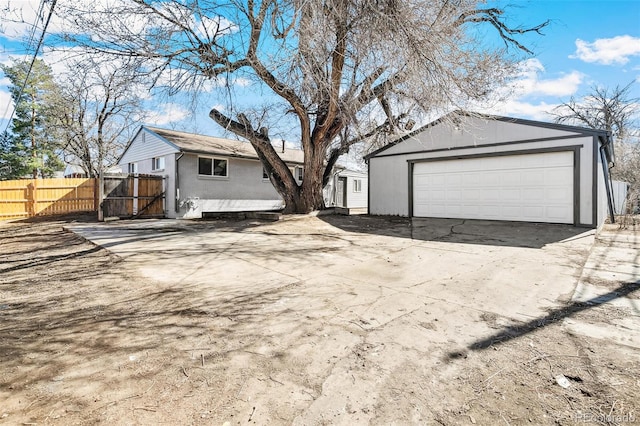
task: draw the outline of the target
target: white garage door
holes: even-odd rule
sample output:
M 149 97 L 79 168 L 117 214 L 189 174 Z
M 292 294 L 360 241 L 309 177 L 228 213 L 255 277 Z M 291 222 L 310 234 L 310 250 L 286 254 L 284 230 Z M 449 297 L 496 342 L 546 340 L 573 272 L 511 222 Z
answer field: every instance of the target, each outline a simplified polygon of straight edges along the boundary
M 503 156 L 414 163 L 413 186 L 413 216 L 420 217 L 457 218 L 562 223 L 573 223 L 573 151 Z

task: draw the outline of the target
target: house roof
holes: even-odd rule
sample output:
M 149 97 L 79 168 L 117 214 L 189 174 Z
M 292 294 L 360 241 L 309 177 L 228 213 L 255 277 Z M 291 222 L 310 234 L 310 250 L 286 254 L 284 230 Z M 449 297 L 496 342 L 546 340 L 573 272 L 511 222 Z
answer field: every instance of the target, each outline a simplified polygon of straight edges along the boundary
M 603 130 L 553 123 L 501 116 L 476 113 L 470 113 L 463 111 L 453 111 L 426 125 L 396 139 L 381 148 L 366 155 L 363 159 L 367 160 L 396 145 L 423 132 L 429 128 L 438 125 L 453 116 L 470 116 L 511 123 L 552 129 L 569 131 L 601 137 L 607 142 L 602 144 L 607 146 L 607 154 L 609 158 L 613 157 L 613 145 L 609 143 L 611 137 L 610 132 Z
M 143 128 L 154 133 L 181 151 L 191 153 L 229 156 L 234 157 L 253 159 L 259 159 L 255 150 L 251 144 L 246 142 L 202 135 L 147 126 L 143 126 Z M 304 160 L 304 155 L 302 150 L 288 148 L 283 152 L 276 148 L 276 150 L 281 158 L 287 163 L 303 164 Z

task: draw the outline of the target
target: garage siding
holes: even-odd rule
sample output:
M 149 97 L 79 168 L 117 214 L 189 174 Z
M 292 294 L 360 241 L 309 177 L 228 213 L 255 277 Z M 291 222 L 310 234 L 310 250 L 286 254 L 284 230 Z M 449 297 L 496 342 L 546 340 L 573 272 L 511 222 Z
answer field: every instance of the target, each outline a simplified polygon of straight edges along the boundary
M 580 182 L 579 183 L 579 217 L 578 224 L 592 226 L 594 222 L 593 177 L 594 170 L 593 165 L 594 137 L 585 135 L 576 138 L 521 143 L 498 146 L 482 146 L 458 149 L 403 153 L 399 152 L 389 155 L 387 150 L 375 156 L 369 158 L 370 188 L 369 201 L 369 208 L 370 214 L 379 215 L 388 215 L 409 216 L 409 162 L 414 160 L 455 158 L 473 155 L 494 155 L 498 153 L 525 150 L 535 150 L 564 147 L 569 145 L 582 147 L 578 149 Z M 602 182 L 598 181 L 598 192 L 602 191 L 601 186 Z M 404 142 L 393 147 L 400 148 Z
M 416 163 L 414 167 L 413 180 L 413 215 L 417 217 L 469 218 L 479 219 L 563 223 L 573 223 L 573 191 L 574 181 L 573 152 L 561 152 L 437 161 Z
M 408 216 L 408 184 L 409 186 L 407 158 L 403 156 L 393 156 L 389 157 L 371 158 L 369 165 L 369 213 L 375 215 Z
M 384 155 L 466 147 L 472 146 L 476 147 L 525 140 L 562 138 L 580 135 L 574 131 L 561 130 L 534 126 L 499 120 L 490 120 L 479 118 L 468 117 L 458 123 L 450 122 L 444 122 L 433 126 L 385 150 Z

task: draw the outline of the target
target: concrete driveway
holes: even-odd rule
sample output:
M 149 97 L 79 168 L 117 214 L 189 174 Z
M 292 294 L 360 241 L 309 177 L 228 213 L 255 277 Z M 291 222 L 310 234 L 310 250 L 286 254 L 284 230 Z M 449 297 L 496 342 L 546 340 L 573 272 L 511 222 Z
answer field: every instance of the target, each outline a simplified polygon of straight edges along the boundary
M 380 404 L 390 386 L 416 387 L 415 377 L 430 377 L 425 372 L 434 369 L 441 371 L 438 380 L 447 381 L 447 362 L 506 338 L 502 331 L 535 321 L 571 298 L 594 238 L 594 231 L 559 225 L 537 225 L 454 220 L 416 220 L 330 216 L 296 216 L 274 223 L 243 221 L 188 222 L 171 220 L 153 221 L 125 221 L 100 224 L 75 224 L 70 229 L 119 256 L 166 289 L 190 288 L 199 308 L 216 318 L 216 327 L 231 326 L 244 351 L 234 353 L 231 365 L 249 369 L 267 363 L 268 379 L 248 375 L 237 395 L 247 414 L 259 410 L 270 413 L 265 419 L 289 418 L 293 412 L 297 424 L 339 423 L 348 424 L 370 420 L 394 422 L 393 410 L 382 416 L 380 410 L 366 409 Z M 420 413 L 408 421 L 421 422 Z

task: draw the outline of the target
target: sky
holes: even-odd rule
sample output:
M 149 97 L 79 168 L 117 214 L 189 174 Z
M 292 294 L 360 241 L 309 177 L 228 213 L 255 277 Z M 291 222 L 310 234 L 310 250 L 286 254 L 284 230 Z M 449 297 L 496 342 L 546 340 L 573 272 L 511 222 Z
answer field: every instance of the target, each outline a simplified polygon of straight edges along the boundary
M 640 98 L 640 0 L 511 0 L 507 13 L 510 22 L 531 26 L 549 20 L 549 25 L 542 30 L 543 36 L 527 36 L 520 39 L 535 53 L 520 63 L 518 76 L 510 85 L 511 94 L 507 100 L 481 112 L 544 121 L 552 121 L 548 113 L 556 106 L 573 98 L 580 99 L 594 86 L 613 88 L 617 86 L 623 87 L 635 81 L 630 95 Z M 143 124 L 219 136 L 222 130 L 208 117 L 208 112 L 217 102 L 211 93 L 203 93 L 194 106 L 186 97 L 159 97 L 148 101 L 149 115 Z M 5 19 L 2 11 L 7 5 L 22 7 L 26 21 L 33 18 L 39 2 L 35 0 L 0 0 L 0 64 L 10 64 L 10 58 L 25 54 L 25 50 L 19 39 L 28 34 L 29 26 L 17 26 Z M 8 89 L 9 81 L 0 70 L 0 132 L 6 128 L 12 108 Z M 56 31 L 56 23 L 52 22 L 50 31 Z M 45 53 L 44 60 L 53 59 Z

